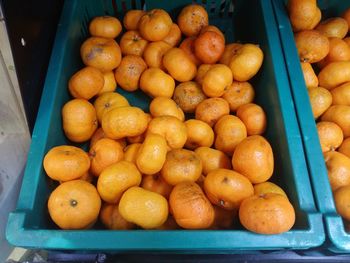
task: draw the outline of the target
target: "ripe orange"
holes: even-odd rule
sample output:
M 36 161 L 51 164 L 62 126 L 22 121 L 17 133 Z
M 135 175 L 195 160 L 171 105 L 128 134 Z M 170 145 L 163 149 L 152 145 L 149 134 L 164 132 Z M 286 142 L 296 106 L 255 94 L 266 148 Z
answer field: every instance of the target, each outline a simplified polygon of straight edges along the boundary
M 264 111 L 259 105 L 253 103 L 249 103 L 244 105 L 239 106 L 236 113 L 238 118 L 240 118 L 246 127 L 248 136 L 253 135 L 260 135 L 264 133 L 266 128 L 266 115 Z
M 332 122 L 331 122 L 322 121 L 317 123 L 317 129 L 320 142 L 322 150 L 322 152 L 333 151 L 337 149 L 341 144 L 343 140 L 343 133 L 340 127 L 336 124 Z
M 228 102 L 231 111 L 236 112 L 239 106 L 253 102 L 255 96 L 255 92 L 253 86 L 248 82 L 243 82 L 233 81 L 232 85 L 225 91 L 222 97 L 224 99 Z
M 147 12 L 141 17 L 139 21 L 138 26 L 140 32 L 143 37 L 144 38 L 149 41 L 159 41 L 165 38 L 169 33 L 171 29 L 173 23 L 171 18 L 167 12 L 165 10 L 161 9 L 154 9 Z
M 209 126 L 213 127 L 218 120 L 224 115 L 228 115 L 230 111 L 229 106 L 229 104 L 224 99 L 220 98 L 209 98 L 204 100 L 198 104 L 195 110 L 195 118 L 202 121 L 206 122 Z
M 206 10 L 200 5 L 196 4 L 192 4 L 187 6 L 182 9 L 177 19 L 178 24 L 183 34 L 187 36 L 194 36 L 198 35 L 203 27 L 208 25 L 208 14 Z
M 122 30 L 122 26 L 120 22 L 117 18 L 109 16 L 100 16 L 96 17 L 90 22 L 89 27 L 89 31 L 92 36 L 97 37 L 101 37 L 114 39 L 115 38 L 119 35 Z
M 143 53 L 148 43 L 148 41 L 142 38 L 142 37 L 138 31 L 126 31 L 121 38 L 120 43 L 120 45 L 121 51 L 124 56 L 127 55 L 133 55 L 142 56 Z
M 193 119 L 188 119 L 185 123 L 187 130 L 187 140 L 185 146 L 187 148 L 193 150 L 197 148 L 197 147 L 204 146 L 211 147 L 214 141 L 214 132 L 212 128 L 206 123 L 202 121 Z

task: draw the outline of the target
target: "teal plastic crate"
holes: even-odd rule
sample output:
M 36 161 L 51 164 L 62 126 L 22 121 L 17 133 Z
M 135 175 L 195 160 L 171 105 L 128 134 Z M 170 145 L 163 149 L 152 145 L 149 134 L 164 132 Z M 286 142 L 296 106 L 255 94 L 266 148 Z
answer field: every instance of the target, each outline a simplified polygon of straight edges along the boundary
M 328 246 L 331 251 L 341 253 L 350 252 L 350 234 L 346 231 L 341 217 L 337 214 L 325 164 L 319 141 L 315 122 L 313 116 L 309 99 L 294 40 L 293 34 L 286 7 L 286 1 L 282 0 L 272 0 L 281 40 L 291 88 L 304 145 L 304 149 L 317 206 L 320 212 L 324 215 L 324 219 L 328 240 L 327 239 Z M 340 16 L 344 10 L 350 6 L 350 0 L 337 0 L 329 1 L 326 0 L 317 2 L 322 12 L 322 19 L 330 17 Z
M 7 239 L 13 245 L 30 248 L 108 251 L 164 251 L 200 253 L 236 253 L 243 250 L 302 249 L 319 246 L 324 242 L 325 236 L 321 214 L 316 210 L 303 151 L 302 142 L 289 85 L 271 2 L 264 0 L 235 1 L 233 14 L 229 12 L 229 1 L 206 1 L 205 5 L 209 13 L 210 23 L 218 26 L 224 31 L 227 42 L 239 41 L 259 44 L 265 55 L 264 62 L 259 74 L 251 81 L 256 91 L 256 101 L 265 109 L 268 119 L 266 135 L 272 146 L 275 158 L 275 169 L 273 180 L 285 189 L 296 211 L 296 223 L 292 230 L 279 235 L 261 235 L 247 231 L 241 227 L 230 230 L 174 230 L 170 231 L 148 230 L 111 231 L 96 227 L 90 230 L 70 230 L 65 231 L 57 229 L 49 218 L 46 206 L 48 197 L 55 185 L 45 175 L 42 165 L 43 156 L 53 146 L 69 143 L 65 137 L 61 125 L 61 106 L 70 99 L 67 89 L 67 83 L 71 75 L 82 66 L 79 54 L 79 47 L 88 35 L 87 26 L 92 17 L 105 14 L 114 15 L 115 7 L 119 8 L 116 14 L 121 18 L 121 14 L 125 13 L 120 2 L 88 0 L 72 1 L 65 2 L 48 71 L 34 131 L 23 182 L 16 210 L 10 214 L 7 227 Z M 163 8 L 170 12 L 174 19 L 183 6 L 192 2 L 188 0 L 180 1 L 145 1 L 146 9 Z M 149 98 L 141 92 L 133 93 L 124 92 L 118 87 L 118 91 L 127 97 L 131 104 L 147 109 Z M 126 2 L 124 8 L 141 8 L 139 1 Z

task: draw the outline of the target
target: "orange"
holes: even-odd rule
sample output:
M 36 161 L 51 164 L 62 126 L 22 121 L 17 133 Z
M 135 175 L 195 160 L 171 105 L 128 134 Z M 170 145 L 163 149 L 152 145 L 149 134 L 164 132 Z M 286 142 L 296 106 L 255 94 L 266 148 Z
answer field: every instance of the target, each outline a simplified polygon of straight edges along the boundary
M 89 31 L 92 36 L 97 37 L 101 37 L 114 39 L 115 38 L 119 35 L 122 30 L 122 26 L 120 22 L 117 18 L 109 16 L 100 16 L 96 17 L 90 22 L 89 27 Z
M 318 79 L 310 63 L 306 62 L 301 62 L 301 67 L 302 69 L 305 82 L 307 88 L 317 88 L 318 86 Z
M 75 73 L 70 79 L 68 85 L 70 93 L 74 98 L 84 99 L 89 100 L 100 92 L 104 86 L 104 77 L 100 70 L 92 67 L 84 67 L 84 68 Z
M 104 203 L 101 208 L 100 215 L 100 219 L 104 226 L 109 229 L 114 230 L 129 230 L 135 228 L 134 224 L 127 221 L 121 216 L 118 210 L 119 208 L 118 204 L 112 204 Z
M 129 144 L 124 150 L 124 160 L 134 163 L 136 166 L 136 161 L 138 154 L 138 152 L 141 146 L 141 143 L 132 143 L 134 144 Z
M 333 151 L 329 151 L 329 152 L 324 153 L 324 156 L 328 172 L 328 175 L 332 191 L 334 191 L 343 186 L 349 185 L 350 183 L 350 158 L 343 154 L 338 152 Z
M 97 118 L 96 111 L 94 107 L 91 103 L 86 100 L 80 99 L 74 99 L 69 101 L 63 106 L 62 111 L 62 116 L 63 128 L 64 132 L 68 139 L 74 142 L 84 142 L 90 139 L 93 134 L 97 128 L 98 124 Z
M 169 116 L 173 116 L 177 118 L 181 121 L 184 121 L 185 117 L 184 113 L 180 107 L 175 103 L 175 101 L 169 98 L 165 97 L 155 97 L 151 102 L 149 108 L 150 112 L 152 115 L 152 117 L 156 117 L 168 115 Z
M 196 57 L 203 63 L 208 64 L 213 64 L 217 62 L 221 57 L 224 51 L 225 47 L 225 40 L 219 33 L 212 31 L 209 31 L 202 33 L 195 39 L 194 44 L 194 48 Z
M 214 65 L 208 70 L 204 76 L 202 84 L 202 88 L 204 93 L 209 97 L 220 97 L 224 94 L 225 90 L 229 88 L 231 85 L 233 80 L 232 73 L 232 72 L 229 67 L 223 64 L 218 64 Z
M 109 138 L 114 139 L 118 139 L 129 136 L 134 136 L 141 135 L 147 128 L 148 122 L 148 118 L 146 114 L 139 108 L 135 107 L 131 107 L 125 106 L 127 107 L 121 107 L 115 108 L 109 111 L 103 115 L 102 122 L 102 127 L 105 133 Z
M 314 118 L 316 119 L 320 116 L 331 106 L 332 102 L 332 96 L 330 92 L 326 89 L 321 87 L 315 87 L 317 88 L 312 88 L 308 89 L 308 93 L 312 110 Z
M 248 137 L 239 143 L 236 148 L 233 155 L 232 160 L 232 165 L 234 170 L 242 174 L 248 178 L 253 184 L 265 182 L 272 176 L 274 169 L 274 158 L 272 149 L 268 141 L 263 137 L 259 135 L 254 135 Z
M 332 62 L 341 61 L 346 61 L 350 60 L 350 46 L 343 40 L 339 38 L 334 37 L 330 37 L 332 38 L 329 38 L 329 52 L 325 58 L 317 64 L 321 68 Z
M 249 180 L 244 176 L 234 171 L 226 169 L 217 169 L 208 173 L 204 181 L 204 189 L 207 196 L 210 201 L 214 204 L 228 210 L 233 210 L 238 209 L 242 201 L 247 198 L 254 194 L 254 190 L 253 186 Z
M 91 37 L 85 40 L 80 49 L 81 59 L 82 57 L 83 63 L 87 66 L 91 66 L 99 69 L 103 72 L 110 71 L 114 69 L 119 66 L 121 59 L 121 52 L 120 48 L 118 44 L 115 40 L 98 37 Z
M 193 119 L 188 119 L 185 123 L 187 130 L 187 140 L 185 146 L 187 148 L 193 150 L 197 148 L 197 147 L 204 146 L 211 147 L 214 141 L 214 133 L 212 128 L 206 123 L 202 121 Z
M 237 117 L 240 118 L 246 127 L 248 136 L 253 135 L 260 135 L 264 133 L 266 128 L 266 115 L 264 111 L 259 105 L 252 103 L 247 103 L 249 104 L 241 105 L 237 110 Z
M 235 150 L 236 146 L 243 140 L 247 137 L 247 130 L 244 124 L 238 117 L 231 115 L 225 115 L 220 118 L 215 125 L 214 130 L 216 135 L 215 144 L 215 148 L 231 156 Z
M 142 10 L 129 10 L 125 15 L 123 19 L 123 24 L 127 31 L 128 30 L 137 30 L 138 28 L 138 24 L 140 19 L 146 12 Z
M 230 67 L 233 75 L 233 79 L 237 81 L 247 81 L 254 77 L 262 66 L 264 54 L 260 47 L 258 45 L 250 44 L 245 44 L 238 48 L 234 55 L 232 56 L 228 66 Z
M 340 17 L 334 17 L 325 20 L 319 23 L 315 29 L 322 33 L 323 34 L 328 38 L 335 37 L 342 39 L 347 35 L 349 27 L 347 22 L 348 21 Z
M 150 191 L 155 192 L 163 196 L 168 199 L 171 192 L 173 188 L 174 187 L 167 183 L 159 173 L 151 175 L 145 175 L 142 180 L 141 187 L 145 189 Z
M 61 181 L 67 181 L 77 179 L 85 175 L 88 171 L 90 167 L 90 160 L 88 154 L 84 151 L 78 147 L 65 145 L 62 145 L 51 148 L 46 154 L 44 158 L 43 163 L 44 169 L 47 175 L 54 180 Z
M 196 108 L 195 113 L 195 118 L 202 121 L 206 122 L 209 126 L 213 127 L 218 120 L 224 115 L 228 115 L 230 111 L 229 106 L 229 104 L 224 99 L 220 98 L 208 98 L 199 103 Z
M 198 66 L 201 64 L 201 61 L 196 57 L 194 49 L 194 42 L 196 38 L 197 37 L 186 37 L 181 43 L 179 47 L 179 48 L 183 50 L 195 65 Z
M 194 113 L 197 106 L 200 103 L 207 98 L 203 92 L 200 85 L 197 83 L 193 81 L 190 81 L 181 83 L 177 86 L 174 91 L 173 99 L 176 103 L 184 112 L 189 113 Z
M 238 108 L 239 106 L 253 102 L 255 96 L 255 92 L 253 87 L 252 86 L 249 82 L 243 82 L 233 81 L 232 85 L 225 91 L 222 97 L 224 99 L 228 102 L 231 111 L 235 112 Z
M 193 36 L 198 35 L 200 31 L 203 27 L 208 25 L 208 14 L 206 10 L 200 5 L 196 4 L 192 4 L 187 6 L 183 8 L 178 16 L 177 21 L 180 28 L 183 34 L 187 36 Z
M 119 66 L 115 71 L 115 78 L 120 87 L 127 91 L 134 91 L 138 89 L 139 88 L 139 84 L 140 78 L 142 74 L 147 68 L 147 66 L 145 62 L 142 58 L 142 57 L 134 55 L 128 55 L 123 57 L 121 62 Z
M 330 107 L 329 107 L 327 111 L 322 115 L 321 120 L 324 121 L 328 121 L 336 123 L 342 130 L 343 132 L 344 138 L 346 138 L 350 136 L 350 106 L 342 105 L 334 105 Z
M 102 128 L 100 127 L 95 131 L 90 140 L 90 148 L 99 140 L 103 138 L 107 138 Z M 126 147 L 126 142 L 125 138 L 123 138 L 114 141 L 118 142 L 123 149 Z
M 104 138 L 99 140 L 91 147 L 89 151 L 89 155 L 91 159 L 91 165 L 90 170 L 93 175 L 99 176 L 103 169 L 114 163 L 121 161 L 123 159 L 124 155 L 123 149 L 120 143 L 108 138 Z
M 241 204 L 239 211 L 239 218 L 241 223 L 244 227 L 250 231 L 261 234 L 279 234 L 290 230 L 293 226 L 295 222 L 295 211 L 292 205 L 286 197 L 282 195 L 273 193 L 268 193 L 268 194 L 257 196 L 259 195 L 254 195 L 244 200 Z
M 257 196 L 268 194 L 266 193 L 271 193 L 280 194 L 288 198 L 286 194 L 282 188 L 272 182 L 266 181 L 267 182 L 259 183 L 254 185 L 254 195 L 259 195 Z
M 147 133 L 151 133 L 158 134 L 162 136 L 166 139 L 168 147 L 171 149 L 178 149 L 182 148 L 185 144 L 187 139 L 187 130 L 185 124 L 177 118 L 172 116 L 161 116 L 159 117 L 153 118 L 150 122 L 148 126 Z
M 347 82 L 335 88 L 330 91 L 332 96 L 332 105 L 345 105 L 350 106 L 350 82 Z
M 170 208 L 172 212 L 174 218 L 177 224 L 183 228 L 188 229 L 202 229 L 209 228 L 213 224 L 215 215 L 214 209 L 212 205 L 205 195 L 200 187 L 196 183 L 192 182 L 184 182 L 176 185 L 173 189 L 170 195 L 169 202 Z
M 136 164 L 139 170 L 143 174 L 156 174 L 161 170 L 166 159 L 167 149 L 167 143 L 164 137 L 157 134 L 147 133 L 144 141 L 138 151 L 136 160 Z
M 132 30 L 134 31 L 129 31 L 125 32 L 121 38 L 120 43 L 120 45 L 121 51 L 124 56 L 127 55 L 133 55 L 142 56 L 143 53 L 148 43 L 148 41 L 142 38 L 139 32 Z
M 137 168 L 133 163 L 126 161 L 120 161 L 113 164 L 104 169 L 98 178 L 97 185 L 97 189 L 101 197 L 105 202 L 113 204 L 117 204 L 121 197 L 124 192 L 131 187 L 140 185 L 141 181 L 141 175 Z
M 348 139 L 345 139 L 338 149 L 339 152 L 345 155 L 350 158 L 350 138 L 346 138 Z
M 97 116 L 97 118 L 100 123 L 102 122 L 102 118 L 104 114 L 114 109 L 115 108 L 129 106 L 127 99 L 123 96 L 116 92 L 106 92 L 97 97 L 94 103 L 94 106 L 96 110 Z
M 338 214 L 346 220 L 349 221 L 350 219 L 350 211 L 349 207 L 350 201 L 350 185 L 345 186 L 339 188 L 339 189 L 334 192 L 334 199 L 336 207 Z
M 338 86 L 350 81 L 350 61 L 337 61 L 328 64 L 320 71 L 318 75 L 319 83 L 320 86 L 330 90 Z
M 141 90 L 147 94 L 152 97 L 157 97 L 161 96 L 171 98 L 173 94 L 175 87 L 175 82 L 173 78 L 162 70 L 158 68 L 147 68 L 142 74 L 140 80 L 140 86 Z
M 92 227 L 98 217 L 101 205 L 101 200 L 95 187 L 91 184 L 82 180 L 72 180 L 74 181 L 65 182 L 61 184 L 50 194 L 48 202 L 48 208 L 50 216 L 55 223 L 57 225 L 62 229 L 86 229 Z
M 200 159 L 201 159 L 203 168 L 202 167 L 202 172 L 205 176 L 206 175 L 212 171 L 213 171 L 220 168 L 226 169 L 230 169 L 232 168 L 231 164 L 231 160 L 221 151 L 207 147 L 203 146 L 204 147 L 200 147 L 196 148 L 194 152 L 195 152 Z
M 221 64 L 225 64 L 225 65 L 229 66 L 231 59 L 237 52 L 242 46 L 242 44 L 240 43 L 231 43 L 226 45 L 223 53 L 219 61 Z
M 202 162 L 200 158 L 192 151 L 184 149 L 175 149 L 168 152 L 166 156 L 166 159 L 161 171 L 161 175 L 168 184 L 173 185 L 179 184 L 179 183 L 187 181 L 195 182 L 200 176 L 202 171 Z
M 168 34 L 162 41 L 163 41 L 173 47 L 177 46 L 181 40 L 181 32 L 179 26 L 177 24 L 173 23 Z
M 108 71 L 104 73 L 103 74 L 104 80 L 104 84 L 102 89 L 101 89 L 97 95 L 101 95 L 103 93 L 108 92 L 112 92 L 116 90 L 117 86 L 116 80 L 114 76 L 114 72 L 112 71 Z
M 316 0 L 288 0 L 288 11 L 291 24 L 294 32 L 297 32 L 303 30 L 313 29 L 319 22 L 321 18 L 321 12 L 317 5 Z
M 159 41 L 165 38 L 169 33 L 171 29 L 173 23 L 171 18 L 167 12 L 165 10 L 161 9 L 154 9 L 149 11 L 144 15 L 140 18 L 138 25 L 139 30 L 141 34 L 146 40 L 151 41 Z
M 192 80 L 196 75 L 197 71 L 197 70 L 196 66 L 182 49 L 178 48 L 171 48 L 164 54 L 163 59 L 163 64 L 166 69 L 173 78 L 178 81 L 183 82 Z
M 152 42 L 147 45 L 144 51 L 143 56 L 144 59 L 148 67 L 154 67 L 159 68 L 163 70 L 165 70 L 162 60 L 164 55 L 172 46 L 167 43 L 163 41 L 159 41 L 155 42 Z
M 337 149 L 341 144 L 343 140 L 343 133 L 340 127 L 336 124 L 332 122 L 322 121 L 317 123 L 317 129 L 320 142 L 322 150 L 322 152 L 333 151 Z
M 195 80 L 198 84 L 202 85 L 204 78 L 204 77 L 209 70 L 213 65 L 211 64 L 201 64 L 198 68 L 197 73 L 195 79 Z

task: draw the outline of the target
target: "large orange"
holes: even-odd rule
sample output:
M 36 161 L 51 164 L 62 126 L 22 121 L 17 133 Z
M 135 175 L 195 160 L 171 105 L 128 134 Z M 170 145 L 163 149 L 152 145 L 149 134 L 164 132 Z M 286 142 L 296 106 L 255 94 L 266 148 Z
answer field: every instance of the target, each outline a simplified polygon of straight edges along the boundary
M 177 19 L 178 24 L 183 34 L 187 36 L 193 36 L 198 35 L 200 31 L 203 27 L 208 25 L 208 14 L 206 10 L 200 5 L 196 4 L 192 4 L 187 6 L 182 9 Z
M 277 234 L 285 232 L 290 230 L 293 226 L 295 222 L 295 211 L 292 205 L 286 197 L 282 195 L 273 193 L 269 193 L 264 195 L 254 195 L 244 200 L 241 204 L 239 211 L 239 218 L 242 225 L 247 229 L 253 232 L 261 234 Z
M 165 38 L 169 33 L 171 29 L 173 23 L 171 18 L 167 12 L 165 10 L 161 9 L 154 9 L 149 11 L 144 15 L 140 18 L 138 25 L 139 30 L 141 34 L 146 40 L 151 41 L 159 41 Z
M 92 227 L 98 217 L 101 205 L 101 200 L 95 187 L 91 184 L 82 180 L 72 180 L 74 181 L 65 182 L 59 185 L 50 195 L 48 202 L 48 208 L 50 216 L 55 223 L 62 229 L 86 229 Z
M 53 179 L 60 181 L 67 181 L 77 179 L 81 177 L 89 171 L 90 165 L 90 160 L 88 154 L 78 147 L 65 145 L 60 145 L 62 146 L 57 146 L 50 149 L 45 156 L 43 162 L 44 169 L 48 176 Z

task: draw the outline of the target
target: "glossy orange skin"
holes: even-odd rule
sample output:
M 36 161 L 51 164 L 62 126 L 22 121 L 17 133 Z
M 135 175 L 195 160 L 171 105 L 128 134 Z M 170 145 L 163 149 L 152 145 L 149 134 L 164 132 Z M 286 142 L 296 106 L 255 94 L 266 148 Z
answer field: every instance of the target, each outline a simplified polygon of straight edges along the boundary
M 221 57 L 224 51 L 225 45 L 225 40 L 217 33 L 212 31 L 208 31 L 201 34 L 195 39 L 194 44 L 194 48 L 196 57 L 199 58 L 202 63 L 209 64 L 213 64 L 217 62 Z
M 89 31 L 92 36 L 99 37 L 109 38 L 113 39 L 117 37 L 120 33 L 122 30 L 122 26 L 120 22 L 117 18 L 109 16 L 98 16 L 100 17 L 96 17 L 90 22 L 89 27 Z

